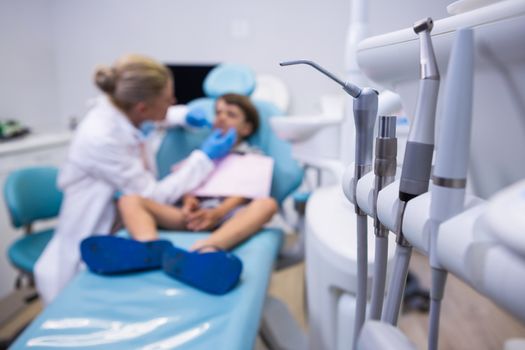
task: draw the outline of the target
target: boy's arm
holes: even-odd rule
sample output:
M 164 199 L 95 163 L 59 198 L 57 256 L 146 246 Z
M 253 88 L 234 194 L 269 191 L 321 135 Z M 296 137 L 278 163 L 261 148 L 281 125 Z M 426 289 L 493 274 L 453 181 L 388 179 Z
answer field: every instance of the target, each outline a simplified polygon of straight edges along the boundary
M 248 202 L 248 199 L 243 197 L 227 197 L 222 201 L 220 205 L 218 205 L 215 209 L 220 217 L 221 218 L 222 218 L 227 215 L 230 211 L 239 206 Z

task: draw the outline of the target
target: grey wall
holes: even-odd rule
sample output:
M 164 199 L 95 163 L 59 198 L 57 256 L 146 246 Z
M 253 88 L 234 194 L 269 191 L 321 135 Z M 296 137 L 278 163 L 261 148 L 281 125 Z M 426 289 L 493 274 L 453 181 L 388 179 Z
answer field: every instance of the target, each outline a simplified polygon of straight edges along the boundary
M 343 43 L 346 31 L 348 10 L 346 1 L 334 1 L 329 7 L 320 1 L 251 1 L 159 0 L 151 1 L 135 0 L 95 1 L 59 1 L 56 14 L 57 26 L 61 33 L 57 38 L 57 55 L 59 64 L 60 108 L 63 115 L 79 112 L 86 97 L 96 93 L 91 84 L 91 75 L 96 63 L 110 63 L 123 53 L 130 52 L 144 53 L 169 63 L 188 63 L 193 62 L 208 63 L 229 61 L 248 64 L 260 73 L 269 73 L 279 75 L 286 79 L 293 94 L 293 108 L 297 111 L 308 111 L 318 99 L 320 93 L 335 88 L 323 79 L 310 84 L 315 75 L 298 70 L 283 77 L 283 69 L 277 65 L 280 60 L 299 57 L 307 57 L 321 61 L 334 68 L 343 66 L 343 47 L 336 43 Z
M 53 121 L 59 120 L 57 87 L 56 55 L 52 25 L 54 16 L 53 5 L 55 0 L 41 0 L 37 1 L 23 0 L 10 1 L 6 0 L 0 0 L 0 119 L 16 118 L 34 129 L 50 129 Z
M 92 73 L 98 63 L 110 64 L 122 54 L 131 52 L 146 54 L 168 63 L 212 63 L 229 61 L 248 64 L 259 73 L 269 73 L 281 77 L 291 89 L 291 112 L 312 114 L 318 107 L 319 95 L 339 92 L 338 87 L 307 67 L 280 68 L 277 63 L 282 59 L 309 58 L 317 61 L 335 73 L 344 76 L 344 50 L 350 7 L 349 0 L 314 1 L 310 0 L 245 0 L 208 1 L 204 0 L 39 0 L 0 0 L 0 42 L 2 49 L 0 69 L 1 80 L 0 89 L 3 102 L 0 106 L 0 116 L 16 117 L 38 129 L 47 129 L 58 123 L 64 128 L 69 117 L 84 115 L 86 108 L 86 100 L 98 93 L 92 83 Z M 446 16 L 445 7 L 449 1 L 396 1 L 370 0 L 370 35 L 378 34 L 408 26 L 415 20 L 428 15 L 438 18 Z
M 337 87 L 310 69 L 280 68 L 277 63 L 282 59 L 305 58 L 314 59 L 338 74 L 344 75 L 344 49 L 350 6 L 347 0 L 320 1 L 288 0 L 247 1 L 231 0 L 217 1 L 195 0 L 120 0 L 104 1 L 56 0 L 56 29 L 58 74 L 60 101 L 60 114 L 65 118 L 73 114 L 82 114 L 85 109 L 85 99 L 97 93 L 91 82 L 92 71 L 98 63 L 110 63 L 123 53 L 134 52 L 150 55 L 164 62 L 175 63 L 199 62 L 204 63 L 229 61 L 248 64 L 258 72 L 275 74 L 284 79 L 291 91 L 293 113 L 310 113 L 316 109 L 321 94 L 339 92 Z M 376 34 L 410 25 L 414 20 L 432 13 L 438 18 L 445 16 L 445 1 L 429 1 L 419 5 L 419 1 L 392 2 L 375 0 L 370 2 L 371 16 L 371 34 Z M 387 3 L 384 8 L 380 3 Z

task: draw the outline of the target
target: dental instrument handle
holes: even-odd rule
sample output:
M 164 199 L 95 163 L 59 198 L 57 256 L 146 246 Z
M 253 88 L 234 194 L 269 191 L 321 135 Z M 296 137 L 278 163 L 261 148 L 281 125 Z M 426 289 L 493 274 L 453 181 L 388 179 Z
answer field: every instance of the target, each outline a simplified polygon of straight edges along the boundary
M 373 135 L 375 122 L 377 117 L 378 95 L 377 91 L 366 87 L 361 89 L 359 96 L 354 99 L 353 108 L 355 131 L 355 164 L 354 183 L 353 190 L 355 196 L 357 182 L 359 179 L 372 170 Z M 354 323 L 354 327 L 353 348 L 356 348 L 358 336 L 365 320 L 366 314 L 367 299 L 368 261 L 368 249 L 367 214 L 363 212 L 355 200 L 355 207 L 357 226 L 357 280 L 356 311 Z
M 296 60 L 279 63 L 283 66 L 302 64 L 310 65 L 337 83 L 342 86 L 343 90 L 354 98 L 353 106 L 355 129 L 355 157 L 354 182 L 352 185 L 352 190 L 355 198 L 355 191 L 358 180 L 372 169 L 373 134 L 374 126 L 377 114 L 378 102 L 378 92 L 370 88 L 361 88 L 351 83 L 343 81 L 314 62 L 307 60 Z M 353 348 L 356 349 L 357 339 L 360 331 L 364 322 L 366 311 L 366 307 L 368 270 L 367 221 L 367 215 L 359 207 L 356 200 L 355 205 L 357 232 L 357 282 L 356 311 L 354 323 L 354 327 Z M 347 185 L 343 184 L 344 189 Z
M 354 179 L 356 183 L 353 184 L 355 194 L 355 185 L 359 179 L 371 170 L 372 166 L 373 132 L 377 114 L 378 98 L 378 92 L 371 88 L 361 88 L 349 82 L 345 82 L 313 61 L 301 59 L 299 60 L 280 62 L 281 66 L 304 64 L 311 66 L 342 86 L 345 91 L 354 98 L 353 108 L 356 133 L 355 162 L 355 170 Z M 360 212 L 356 203 L 356 212 Z
M 407 202 L 421 194 L 427 192 L 428 188 L 431 170 L 434 147 L 434 123 L 435 109 L 437 101 L 437 95 L 439 88 L 439 81 L 433 80 L 422 80 L 420 83 L 420 97 L 416 111 L 416 116 L 409 133 L 405 150 L 405 154 L 400 181 L 400 200 Z
M 421 48 L 420 49 L 420 74 L 422 79 L 429 79 L 434 78 L 439 81 L 439 72 L 437 64 L 435 57 L 431 38 L 430 33 L 433 28 L 433 21 L 430 17 L 414 22 L 413 28 L 414 32 L 419 35 Z
M 379 119 L 378 135 L 376 141 L 374 167 L 375 178 L 373 207 L 374 215 L 375 251 L 373 282 L 372 286 L 369 318 L 375 320 L 380 320 L 385 291 L 388 248 L 388 230 L 379 220 L 377 214 L 377 200 L 379 191 L 392 182 L 395 178 L 396 166 L 397 145 L 396 132 L 396 116 L 381 116 Z
M 469 155 L 470 151 L 470 139 L 472 120 L 472 103 L 474 52 L 473 34 L 471 29 L 459 29 L 456 34 L 456 38 L 452 48 L 446 84 L 444 94 L 444 101 L 438 140 L 438 149 L 436 153 L 436 159 L 433 171 L 432 182 L 431 220 L 441 223 L 462 210 L 465 190 Z M 435 267 L 440 267 L 438 261 L 431 257 L 431 264 Z M 459 196 L 456 201 L 448 201 L 455 195 Z
M 354 100 L 353 107 L 355 128 L 356 132 L 355 144 L 355 163 L 353 193 L 355 199 L 355 191 L 358 180 L 372 169 L 373 133 L 377 112 L 377 108 L 378 96 L 375 90 L 368 88 L 363 88 L 360 95 Z M 358 336 L 363 325 L 366 315 L 367 296 L 368 264 L 368 248 L 367 215 L 359 207 L 355 200 L 355 206 L 357 229 L 357 279 L 356 310 L 354 324 L 353 348 L 356 348 Z
M 356 229 L 357 239 L 357 283 L 354 328 L 353 344 L 352 348 L 356 349 L 358 338 L 366 317 L 367 293 L 368 265 L 368 248 L 367 215 L 364 213 L 357 213 L 356 216 L 357 231 Z
M 471 133 L 474 50 L 473 30 L 464 28 L 458 30 L 452 47 L 444 98 L 444 106 L 441 121 L 441 128 L 437 143 L 438 147 L 431 185 L 430 230 L 430 243 L 429 252 L 432 271 L 431 297 L 428 346 L 429 350 L 437 350 L 438 346 L 440 310 L 445 286 L 447 273 L 440 264 L 437 257 L 437 246 L 438 232 L 440 224 L 462 211 L 464 206 L 465 192 Z
M 375 250 L 374 267 L 370 303 L 369 318 L 372 320 L 380 320 L 382 312 L 383 304 L 385 293 L 388 252 L 388 236 L 375 236 Z
M 361 89 L 357 86 L 349 82 L 345 82 L 338 78 L 333 74 L 322 67 L 316 63 L 312 61 L 302 59 L 304 60 L 298 60 L 281 62 L 279 66 L 286 66 L 291 65 L 304 64 L 309 65 L 316 69 L 343 87 L 343 91 L 344 90 L 353 97 L 356 98 L 361 94 Z
M 412 251 L 412 246 L 396 245 L 393 270 L 390 280 L 385 307 L 381 320 L 397 327 L 398 316 L 400 311 L 401 301 L 402 301 L 405 288 L 407 273 Z M 399 278 L 399 276 L 403 276 L 405 278 Z
M 435 114 L 439 89 L 440 77 L 429 32 L 433 29 L 433 22 L 430 17 L 415 23 L 413 29 L 420 39 L 420 57 L 421 75 L 419 93 L 417 101 L 414 121 L 409 131 L 400 181 L 399 198 L 404 204 L 400 214 L 404 213 L 404 206 L 407 202 L 428 190 L 434 146 L 434 136 Z M 405 245 L 409 244 L 405 239 L 402 232 L 403 217 L 399 217 L 399 230 L 396 234 L 396 243 Z
M 421 74 L 419 94 L 416 106 L 415 118 L 409 132 L 400 182 L 400 199 L 405 202 L 427 191 L 430 176 L 432 161 L 432 157 L 434 146 L 434 136 L 435 114 L 440 81 L 440 77 L 430 36 L 430 32 L 433 27 L 433 21 L 429 18 L 414 23 L 414 31 L 419 35 L 420 41 L 420 58 Z
M 374 137 L 373 133 L 377 115 L 378 95 L 377 91 L 366 87 L 361 89 L 361 93 L 358 97 L 354 99 L 353 107 L 355 130 L 355 173 L 354 177 L 356 181 L 358 180 L 367 173 L 372 170 L 372 157 Z
M 396 158 L 397 154 L 396 122 L 397 118 L 394 116 L 380 116 L 379 120 L 378 135 L 376 139 L 375 146 L 374 172 L 375 176 L 373 211 L 374 213 L 374 225 L 376 232 L 376 236 L 385 236 L 388 234 L 388 230 L 379 220 L 377 214 L 377 199 L 379 191 L 394 181 L 395 177 L 397 162 Z
M 395 268 L 391 276 L 383 318 L 393 325 L 397 324 L 398 315 L 403 296 L 402 291 L 397 290 L 400 286 L 404 286 L 408 272 L 408 264 L 410 259 L 411 245 L 405 238 L 402 231 L 404 215 L 407 202 L 428 190 L 434 145 L 434 135 L 435 113 L 439 88 L 440 77 L 434 53 L 430 32 L 433 27 L 433 22 L 430 17 L 415 23 L 413 27 L 415 33 L 419 35 L 420 47 L 420 59 L 421 75 L 419 92 L 414 120 L 409 131 L 400 181 L 399 196 L 399 206 L 396 227 L 396 251 L 394 264 Z

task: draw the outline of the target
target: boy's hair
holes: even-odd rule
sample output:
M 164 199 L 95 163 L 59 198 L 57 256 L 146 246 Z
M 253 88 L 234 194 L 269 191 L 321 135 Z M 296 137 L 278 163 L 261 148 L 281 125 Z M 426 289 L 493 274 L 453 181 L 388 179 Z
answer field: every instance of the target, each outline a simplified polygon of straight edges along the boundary
M 238 106 L 242 111 L 244 115 L 246 120 L 252 127 L 252 131 L 250 136 L 254 134 L 258 130 L 260 122 L 259 121 L 259 115 L 257 110 L 253 104 L 247 96 L 232 93 L 228 93 L 223 95 L 217 98 L 223 100 L 226 104 Z

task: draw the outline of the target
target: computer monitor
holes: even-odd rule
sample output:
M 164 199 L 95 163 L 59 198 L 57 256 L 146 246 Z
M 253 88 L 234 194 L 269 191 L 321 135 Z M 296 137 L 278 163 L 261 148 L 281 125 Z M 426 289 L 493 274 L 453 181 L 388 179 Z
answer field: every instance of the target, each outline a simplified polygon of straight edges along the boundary
M 177 104 L 185 104 L 197 98 L 205 96 L 202 88 L 203 82 L 206 76 L 217 64 L 165 64 L 172 71 L 175 83 L 174 86 L 174 91 Z

